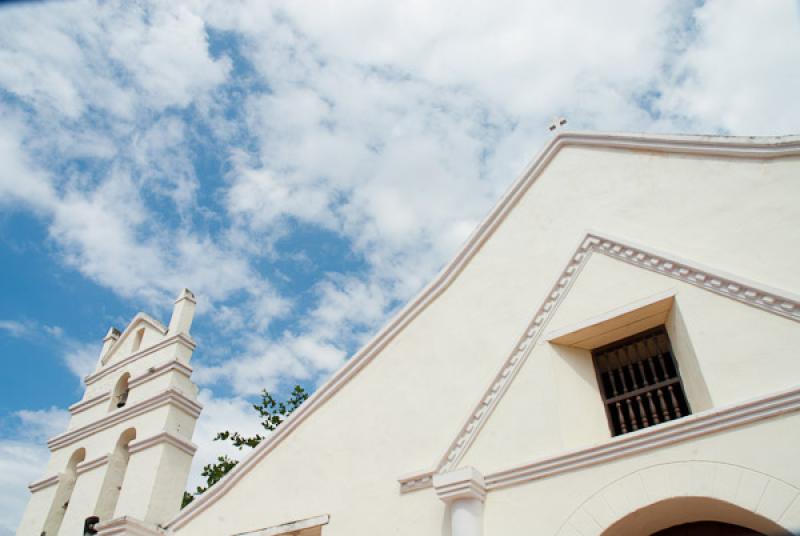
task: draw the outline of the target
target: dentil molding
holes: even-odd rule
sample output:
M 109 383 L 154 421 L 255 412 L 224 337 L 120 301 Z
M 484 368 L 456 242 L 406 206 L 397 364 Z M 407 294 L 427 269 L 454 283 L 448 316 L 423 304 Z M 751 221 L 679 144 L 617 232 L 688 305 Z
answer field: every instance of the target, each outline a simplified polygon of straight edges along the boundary
M 579 273 L 593 254 L 602 254 L 641 268 L 667 276 L 739 302 L 800 323 L 800 299 L 785 291 L 769 288 L 720 271 L 704 267 L 698 264 L 627 241 L 590 231 L 583 238 L 523 333 L 482 397 L 443 456 L 432 471 L 425 471 L 399 479 L 403 492 L 430 487 L 432 475 L 451 470 L 458 465 L 517 373 L 522 366 Z

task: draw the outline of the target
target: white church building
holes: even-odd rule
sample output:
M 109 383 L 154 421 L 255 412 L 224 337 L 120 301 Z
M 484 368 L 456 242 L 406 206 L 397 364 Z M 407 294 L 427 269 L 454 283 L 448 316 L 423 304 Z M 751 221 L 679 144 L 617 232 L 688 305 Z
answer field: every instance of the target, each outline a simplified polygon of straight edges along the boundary
M 179 508 L 193 453 L 192 432 L 201 409 L 191 377 L 193 294 L 182 291 L 167 327 L 141 312 L 121 334 L 112 328 L 82 400 L 71 406 L 69 429 L 47 442 L 53 455 L 40 480 L 29 485 L 32 495 L 17 536 L 80 536 L 86 520 L 97 515 L 99 535 L 252 536 L 554 536 L 739 534 L 800 534 L 800 137 L 762 138 L 633 135 L 563 132 L 556 134 L 436 278 L 225 478 L 183 510 Z

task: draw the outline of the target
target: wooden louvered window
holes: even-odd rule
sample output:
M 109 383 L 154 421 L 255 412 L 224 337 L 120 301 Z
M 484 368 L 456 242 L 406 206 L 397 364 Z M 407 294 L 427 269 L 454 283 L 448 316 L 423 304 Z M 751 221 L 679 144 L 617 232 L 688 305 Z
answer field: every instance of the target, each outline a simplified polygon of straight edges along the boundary
M 591 351 L 593 358 L 612 434 L 616 436 L 682 417 L 691 413 L 682 383 L 677 363 L 665 328 L 660 326 Z

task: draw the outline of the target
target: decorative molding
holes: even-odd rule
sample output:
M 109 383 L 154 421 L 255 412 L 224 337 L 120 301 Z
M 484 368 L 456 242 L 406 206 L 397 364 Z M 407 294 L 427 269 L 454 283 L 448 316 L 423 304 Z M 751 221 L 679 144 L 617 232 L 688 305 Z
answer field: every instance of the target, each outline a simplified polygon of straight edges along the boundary
M 770 137 L 721 137 L 715 136 L 623 134 L 579 132 L 566 131 L 551 142 L 558 148 L 565 145 L 677 154 L 734 158 L 763 159 L 772 159 L 800 155 L 800 137 L 795 135 Z
M 449 503 L 459 500 L 478 500 L 482 502 L 485 500 L 487 489 L 482 474 L 472 467 L 464 467 L 450 472 L 437 474 L 433 476 L 433 486 L 437 494 L 442 501 Z
M 176 343 L 181 344 L 193 352 L 196 346 L 194 341 L 186 335 L 182 333 L 177 334 L 166 338 L 156 344 L 139 351 L 111 365 L 85 377 L 84 382 L 87 386 L 137 360 Z
M 575 279 L 593 253 L 600 253 L 633 265 L 658 273 L 780 316 L 800 322 L 800 301 L 789 293 L 764 287 L 737 277 L 706 269 L 688 261 L 679 260 L 668 254 L 651 252 L 641 246 L 590 233 L 585 236 L 539 308 L 516 345 L 479 403 L 437 466 L 437 472 L 450 470 L 457 465 L 523 364 Z
M 445 291 L 476 254 L 561 149 L 567 146 L 616 149 L 680 154 L 759 159 L 773 159 L 800 155 L 800 137 L 793 136 L 776 138 L 745 138 L 690 136 L 635 135 L 570 132 L 561 132 L 552 138 L 498 202 L 471 235 L 458 253 L 417 296 L 410 301 L 371 339 L 354 355 L 274 432 L 258 445 L 251 453 L 211 489 L 182 510 L 168 525 L 173 529 L 180 528 L 223 496 L 301 423 L 367 365 L 418 315 L 434 300 Z
M 128 337 L 139 324 L 144 323 L 149 325 L 164 337 L 167 333 L 167 328 L 161 322 L 144 312 L 139 312 L 134 317 L 121 334 L 118 332 L 113 343 L 101 357 L 101 366 L 106 364 L 111 354 L 119 348 L 124 340 Z M 107 335 L 104 342 L 109 336 Z
M 34 482 L 28 485 L 28 487 L 31 492 L 34 493 L 47 488 L 54 485 L 58 483 L 61 477 L 57 474 Z
M 513 486 L 565 472 L 606 462 L 622 457 L 637 454 L 675 443 L 749 424 L 761 420 L 800 410 L 800 388 L 795 388 L 790 390 L 723 408 L 710 410 L 613 438 L 599 445 L 550 457 L 528 464 L 493 473 L 485 477 L 486 487 L 491 490 Z
M 189 378 L 194 370 L 191 367 L 175 359 L 166 363 L 147 371 L 136 377 L 131 379 L 128 384 L 130 389 L 136 387 L 156 378 L 173 371 L 180 373 Z
M 319 516 L 291 522 L 258 530 L 234 534 L 233 536 L 267 536 L 294 535 L 298 533 L 302 530 L 322 526 L 328 524 L 330 520 L 330 514 L 325 514 Z
M 165 443 L 171 445 L 192 456 L 193 456 L 198 447 L 192 442 L 166 431 L 144 439 L 130 443 L 129 448 L 129 453 L 133 454 L 151 447 Z
M 671 509 L 675 517 L 659 518 L 663 526 L 647 526 L 647 533 L 682 521 L 681 509 L 698 499 L 713 499 L 736 508 L 742 509 L 768 521 L 771 526 L 754 527 L 767 534 L 790 534 L 781 528 L 796 529 L 798 525 L 792 523 L 790 506 L 800 495 L 800 490 L 795 485 L 766 473 L 738 465 L 718 461 L 698 460 L 682 460 L 653 465 L 638 469 L 605 485 L 593 493 L 566 518 L 557 532 L 557 536 L 580 534 L 584 536 L 600 536 L 606 534 L 626 534 L 618 523 L 650 506 L 666 500 L 675 500 L 679 503 Z M 767 489 L 780 489 L 783 493 L 762 493 Z M 687 475 L 686 479 L 668 477 L 671 475 Z M 751 489 L 756 482 L 760 489 Z M 753 490 L 757 499 L 752 501 Z M 720 480 L 725 481 L 726 485 L 720 485 Z
M 171 371 L 175 371 L 184 374 L 187 378 L 191 376 L 193 369 L 189 366 L 182 363 L 175 359 L 164 364 L 147 371 L 140 375 L 130 380 L 128 385 L 130 389 L 134 388 Z M 109 391 L 90 399 L 73 404 L 68 408 L 72 415 L 76 415 L 110 399 L 111 391 Z
M 147 524 L 131 517 L 123 516 L 103 523 L 97 526 L 98 536 L 162 536 L 164 531 L 155 526 Z
M 741 403 L 698 413 L 672 421 L 612 438 L 594 446 L 544 458 L 531 463 L 492 473 L 484 477 L 485 485 L 488 491 L 509 487 L 606 462 L 622 457 L 645 452 L 675 443 L 718 432 L 800 410 L 800 387 Z M 430 483 L 414 486 L 412 476 L 401 481 L 401 492 L 407 492 L 431 487 Z M 420 473 L 421 477 L 431 473 Z M 433 474 L 434 482 L 438 474 Z
M 100 431 L 111 427 L 119 423 L 165 405 L 172 405 L 182 410 L 192 417 L 198 418 L 203 407 L 175 389 L 169 389 L 150 398 L 135 404 L 130 405 L 99 420 L 69 432 L 51 438 L 47 444 L 51 451 L 65 447 Z
M 108 401 L 112 391 L 108 391 L 92 398 L 82 401 L 73 404 L 68 408 L 71 414 L 74 415 L 81 413 L 97 405 Z
M 445 472 L 457 466 L 527 358 L 577 276 L 593 253 L 599 253 L 622 261 L 678 280 L 779 316 L 800 322 L 800 299 L 784 291 L 768 288 L 732 275 L 725 274 L 664 253 L 650 251 L 641 246 L 595 233 L 589 233 L 582 240 L 522 335 L 476 407 L 436 466 L 435 472 Z M 405 492 L 424 487 L 414 481 L 425 474 L 408 476 L 401 484 L 401 491 Z
M 75 473 L 79 475 L 94 469 L 102 466 L 108 463 L 109 459 L 109 455 L 104 455 L 99 457 L 92 460 L 82 462 L 77 465 Z
M 620 239 L 616 239 L 591 232 L 586 238 L 599 242 L 593 245 L 593 249 L 613 258 L 661 274 L 774 314 L 800 322 L 800 297 L 784 290 L 771 288 L 759 283 L 687 260 Z
M 430 470 L 423 472 L 416 473 L 397 479 L 401 487 L 401 492 L 405 493 L 421 489 L 431 488 L 433 484 L 432 480 L 436 470 Z

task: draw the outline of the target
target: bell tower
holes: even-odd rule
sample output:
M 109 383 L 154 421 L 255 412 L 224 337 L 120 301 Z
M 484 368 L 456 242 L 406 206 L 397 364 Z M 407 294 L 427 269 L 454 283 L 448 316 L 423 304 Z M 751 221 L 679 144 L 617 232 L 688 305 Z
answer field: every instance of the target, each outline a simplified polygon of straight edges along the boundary
M 195 296 L 187 289 L 183 289 L 176 300 L 168 327 L 144 313 L 138 313 L 123 332 L 111 327 L 103 340 L 103 346 L 95 370 L 84 379 L 86 387 L 83 398 L 69 408 L 72 415 L 67 431 L 48 440 L 51 456 L 43 478 L 29 486 L 32 493 L 16 536 L 76 536 L 84 533 L 84 524 L 96 515 L 100 526 L 123 516 L 141 527 L 154 529 L 178 513 L 193 456 L 196 448 L 191 439 L 201 408 L 196 399 L 197 389 L 191 380 L 192 369 L 189 364 L 195 344 L 189 333 L 196 304 Z

